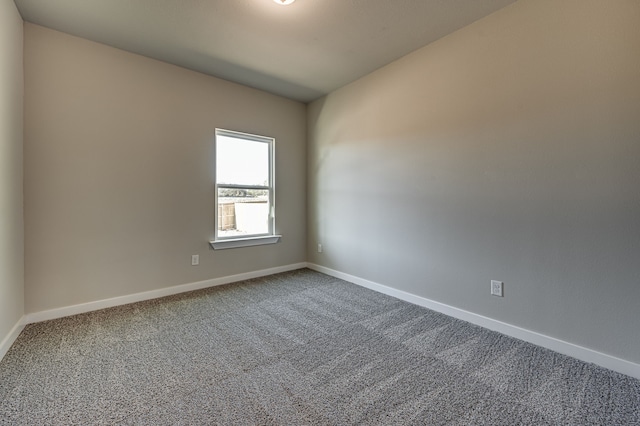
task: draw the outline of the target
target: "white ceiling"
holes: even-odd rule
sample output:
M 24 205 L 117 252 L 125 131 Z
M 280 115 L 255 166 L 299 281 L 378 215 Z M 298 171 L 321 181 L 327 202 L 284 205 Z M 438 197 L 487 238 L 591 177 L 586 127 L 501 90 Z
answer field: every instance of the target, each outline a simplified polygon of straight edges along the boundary
M 365 75 L 380 67 L 477 20 L 515 1 L 514 0 L 299 0 L 288 6 L 281 6 L 270 0 L 14 0 L 22 16 L 27 21 L 81 37 L 304 102 L 313 100 Z

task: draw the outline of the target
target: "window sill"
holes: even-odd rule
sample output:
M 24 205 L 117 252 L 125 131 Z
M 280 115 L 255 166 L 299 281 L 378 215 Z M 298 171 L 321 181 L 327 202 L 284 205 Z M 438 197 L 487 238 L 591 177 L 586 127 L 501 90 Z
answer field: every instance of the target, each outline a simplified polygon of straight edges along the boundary
M 227 249 L 245 247 L 263 245 L 274 244 L 279 242 L 281 238 L 281 235 L 268 235 L 270 236 L 251 237 L 247 238 L 229 239 L 213 241 L 209 242 L 210 246 L 215 250 Z

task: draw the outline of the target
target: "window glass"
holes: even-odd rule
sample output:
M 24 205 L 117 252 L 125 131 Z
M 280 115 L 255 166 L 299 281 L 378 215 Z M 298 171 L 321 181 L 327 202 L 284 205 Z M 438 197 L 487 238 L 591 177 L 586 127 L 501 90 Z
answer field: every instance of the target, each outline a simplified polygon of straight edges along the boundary
M 216 172 L 216 240 L 259 236 L 264 235 L 274 235 L 274 210 L 273 206 L 274 194 L 272 162 L 274 141 L 272 138 L 216 129 Z
M 270 144 L 266 142 L 258 142 L 250 140 L 245 140 L 234 137 L 222 136 L 217 136 L 216 156 L 217 160 L 216 179 L 218 184 L 257 185 L 268 186 L 269 180 L 269 152 Z

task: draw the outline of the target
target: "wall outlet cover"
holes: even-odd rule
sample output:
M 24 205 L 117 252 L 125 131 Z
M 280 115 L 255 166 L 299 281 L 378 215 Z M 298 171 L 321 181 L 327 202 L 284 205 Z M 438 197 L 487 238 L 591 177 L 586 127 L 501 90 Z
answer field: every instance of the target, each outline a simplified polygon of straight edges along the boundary
M 499 297 L 503 297 L 503 287 L 504 283 L 499 281 L 493 280 L 491 280 L 491 295 L 493 295 Z

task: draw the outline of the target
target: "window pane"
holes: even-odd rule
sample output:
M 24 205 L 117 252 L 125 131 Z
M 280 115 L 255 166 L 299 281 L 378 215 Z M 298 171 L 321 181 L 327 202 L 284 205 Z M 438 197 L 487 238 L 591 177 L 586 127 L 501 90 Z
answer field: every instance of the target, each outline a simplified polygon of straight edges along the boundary
M 269 186 L 269 144 L 267 143 L 241 139 L 233 137 L 218 135 L 216 142 L 216 179 L 218 184 L 229 184 L 263 186 Z
M 242 236 L 269 233 L 269 190 L 234 189 L 218 188 L 218 237 L 225 237 Z

